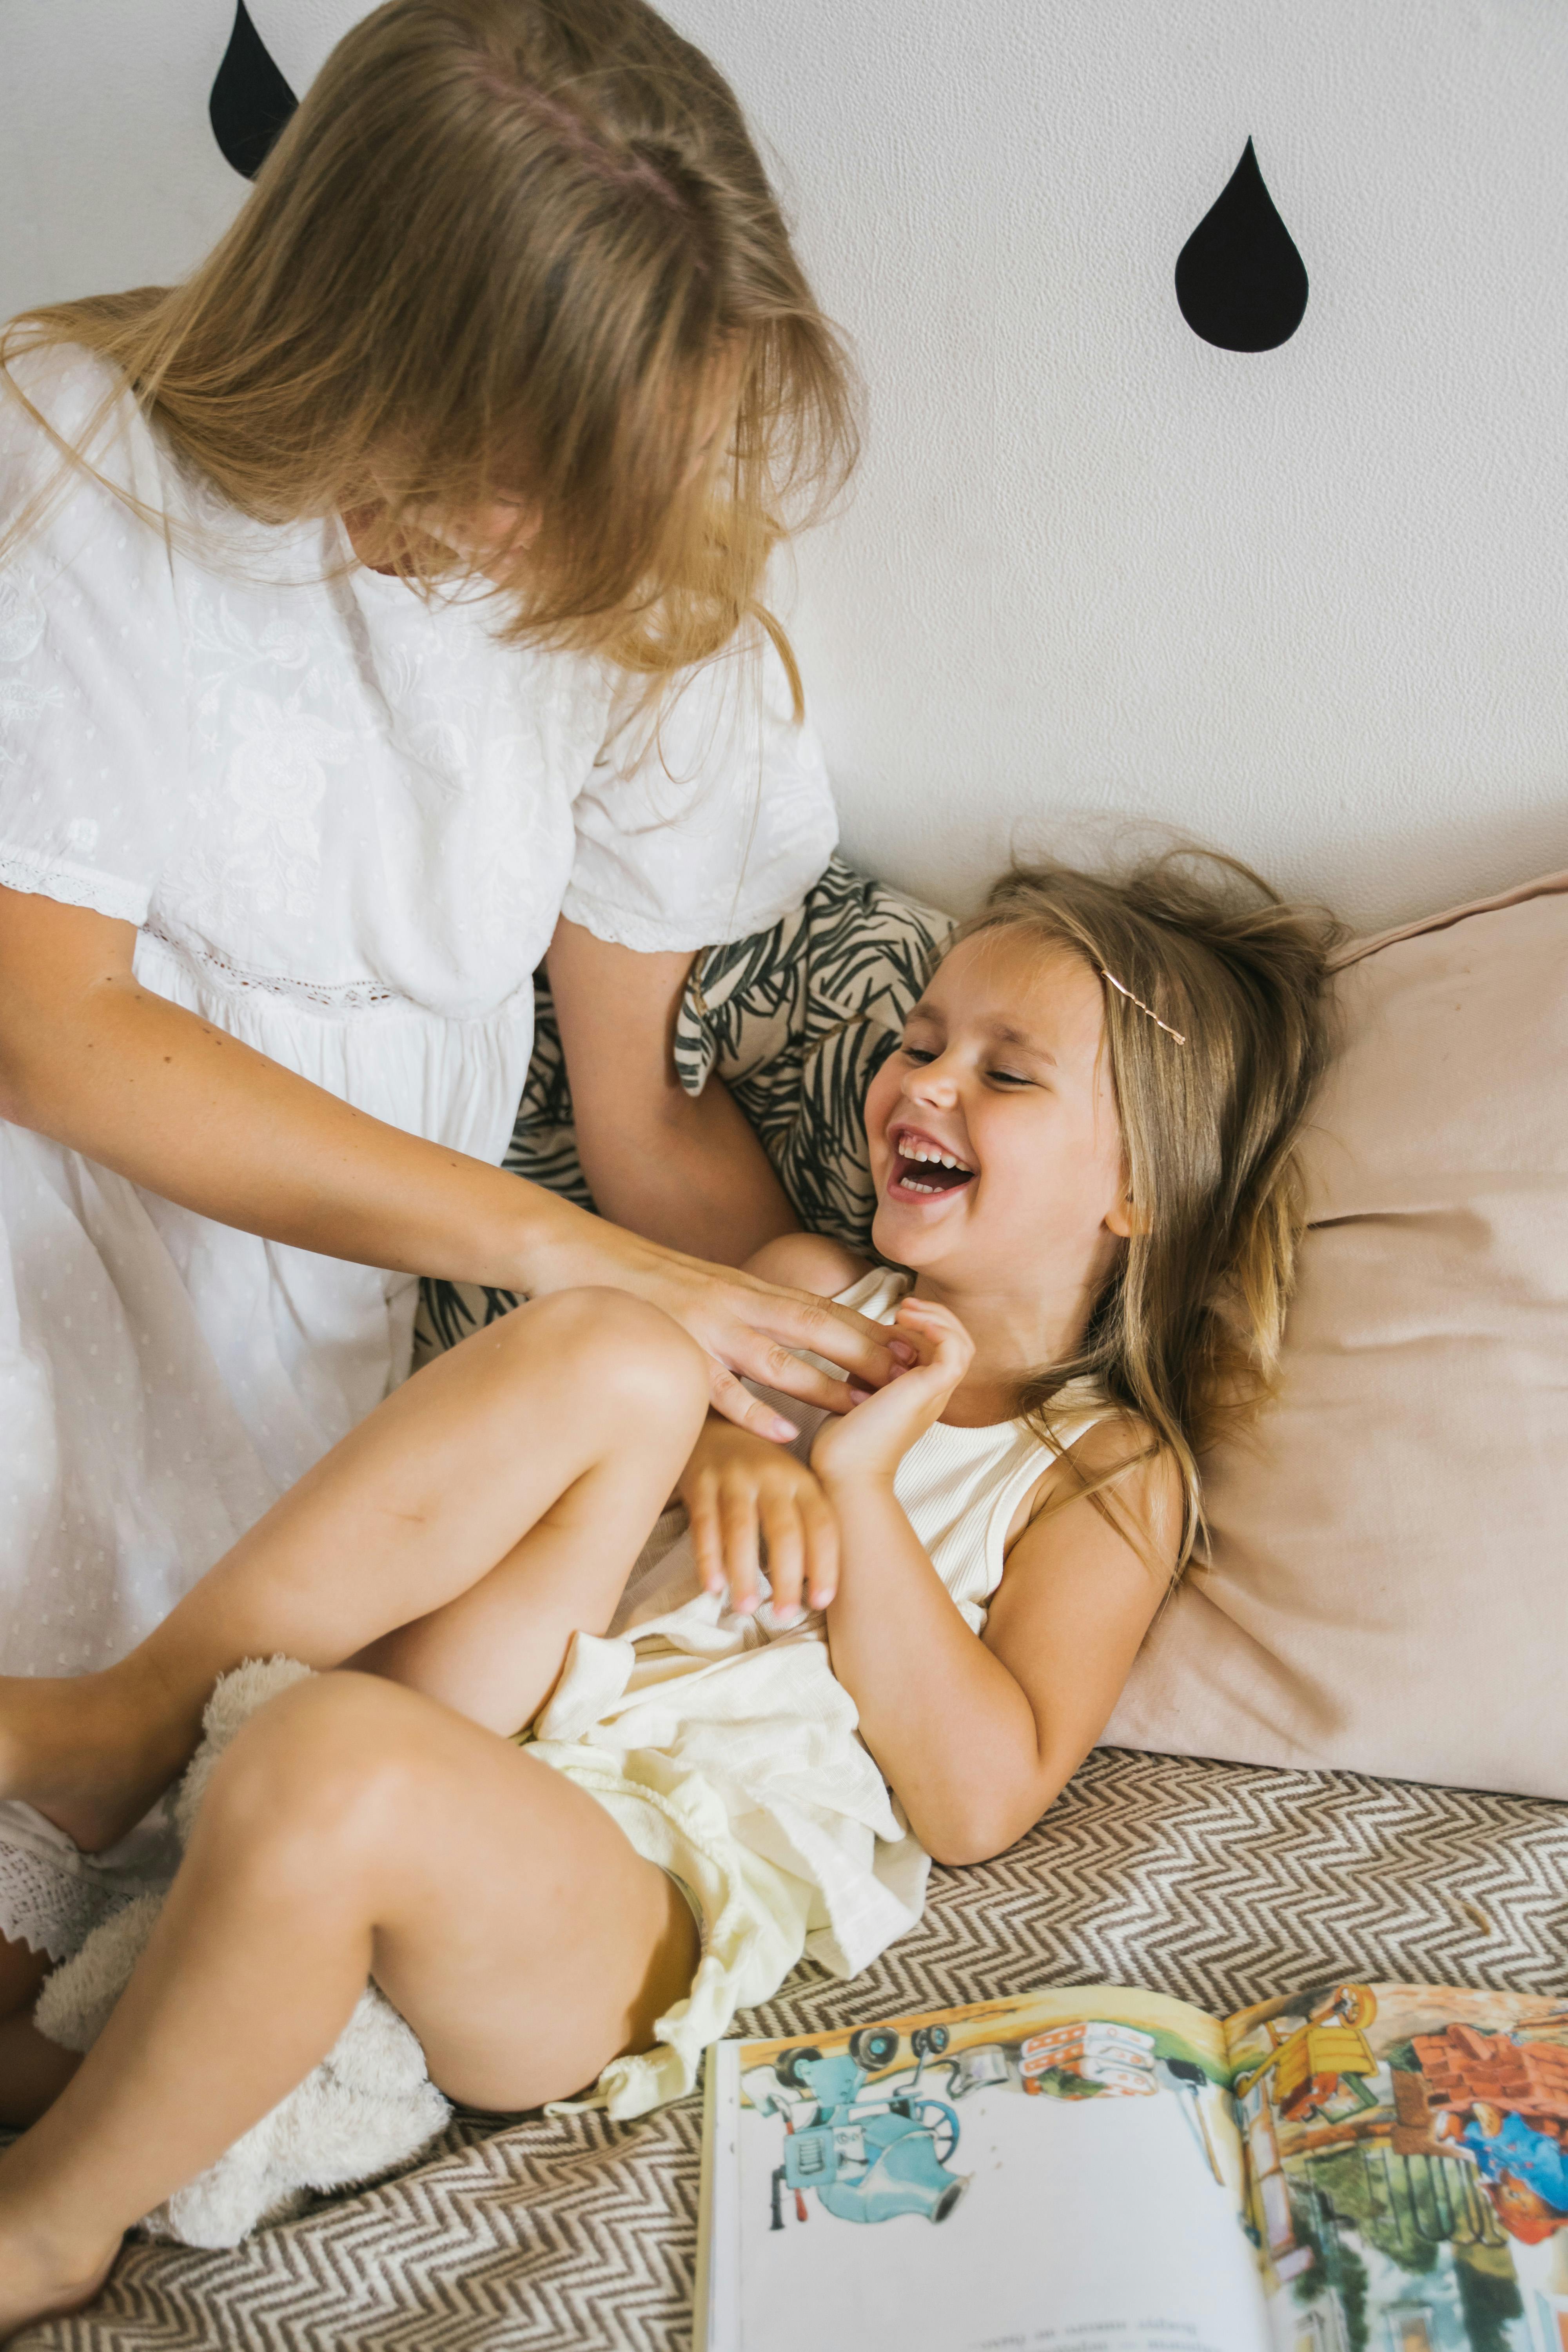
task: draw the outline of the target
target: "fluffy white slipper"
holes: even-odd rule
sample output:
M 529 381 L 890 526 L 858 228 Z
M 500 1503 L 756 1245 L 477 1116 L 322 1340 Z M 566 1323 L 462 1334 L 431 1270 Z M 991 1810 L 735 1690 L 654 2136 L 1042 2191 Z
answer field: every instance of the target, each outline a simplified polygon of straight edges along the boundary
M 236 2245 L 258 2225 L 301 2210 L 312 2193 L 360 2184 L 409 2159 L 446 2127 L 451 2107 L 428 2079 L 423 2051 L 412 2030 L 374 1986 L 368 1986 L 333 2048 L 301 2083 L 207 2169 L 143 2220 L 146 2232 L 206 2249 Z M 86 2052 L 100 2033 L 153 1930 L 163 1896 L 153 1893 L 138 1898 L 91 1932 L 79 1950 L 46 1980 L 34 2014 L 39 2032 L 62 2047 Z M 216 1759 L 252 1712 L 312 1671 L 293 1660 L 249 1661 L 218 1681 L 203 1717 L 204 1738 L 176 1793 L 174 1817 L 182 1846 L 187 1842 Z

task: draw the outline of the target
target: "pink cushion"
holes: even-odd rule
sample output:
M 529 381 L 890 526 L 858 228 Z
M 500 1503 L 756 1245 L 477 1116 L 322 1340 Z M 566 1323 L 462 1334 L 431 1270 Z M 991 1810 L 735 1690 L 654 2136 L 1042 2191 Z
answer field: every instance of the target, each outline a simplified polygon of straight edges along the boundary
M 1330 1767 L 1568 1799 L 1568 874 L 1348 949 L 1336 984 L 1340 1043 L 1307 1145 L 1312 1221 L 1289 1324 L 1280 1397 L 1248 1440 L 1221 1451 L 1207 1467 L 1212 1549 L 1155 1627 L 1104 1738 L 1108 1743 L 1279 1765 Z

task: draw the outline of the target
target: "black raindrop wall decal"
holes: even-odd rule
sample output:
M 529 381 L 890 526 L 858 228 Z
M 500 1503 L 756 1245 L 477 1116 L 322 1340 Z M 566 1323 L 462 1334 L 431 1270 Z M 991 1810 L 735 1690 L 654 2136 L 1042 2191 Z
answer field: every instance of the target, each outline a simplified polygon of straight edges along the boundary
M 254 179 L 276 139 L 297 106 L 296 97 L 258 34 L 243 0 L 237 0 L 230 40 L 210 91 L 209 116 L 217 144 L 230 166 L 248 179 Z
M 1308 301 L 1309 280 L 1303 261 L 1268 191 L 1250 139 L 1228 184 L 1184 246 L 1175 266 L 1175 291 L 1182 314 L 1195 333 L 1216 347 L 1237 352 L 1263 352 L 1286 342 L 1300 324 Z

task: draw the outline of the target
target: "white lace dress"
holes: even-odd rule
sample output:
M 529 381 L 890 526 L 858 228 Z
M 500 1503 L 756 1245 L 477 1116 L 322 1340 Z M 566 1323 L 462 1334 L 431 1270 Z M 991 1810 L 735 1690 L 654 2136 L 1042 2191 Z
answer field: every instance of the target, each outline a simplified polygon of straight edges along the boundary
M 272 530 L 245 521 L 183 473 L 100 361 L 58 351 L 20 362 L 16 380 L 61 437 L 78 447 L 108 400 L 90 453 L 98 468 L 172 522 L 165 533 L 93 481 L 73 478 L 0 571 L 0 881 L 135 924 L 140 980 L 365 1111 L 421 1136 L 499 1161 L 531 1050 L 531 977 L 560 913 L 637 950 L 690 949 L 749 935 L 796 906 L 831 855 L 836 822 L 817 746 L 792 723 L 776 665 L 730 657 L 701 669 L 667 712 L 656 744 L 617 709 L 613 675 L 584 657 L 499 646 L 493 603 L 427 604 L 400 582 L 353 570 L 339 522 Z M 223 1549 L 407 1371 L 413 1281 L 257 1239 L 175 1207 L 45 1138 L 0 1121 L 0 1672 L 75 1673 L 110 1662 L 144 1634 Z M 18 401 L 0 394 L 0 530 L 21 513 L 58 466 L 52 445 Z M 17 1927 L 0 1867 L 0 1933 Z

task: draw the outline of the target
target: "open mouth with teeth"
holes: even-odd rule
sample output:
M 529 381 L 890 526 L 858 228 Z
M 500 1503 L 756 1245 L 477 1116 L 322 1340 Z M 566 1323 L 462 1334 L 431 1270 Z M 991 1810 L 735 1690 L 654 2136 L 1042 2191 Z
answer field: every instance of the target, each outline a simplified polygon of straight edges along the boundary
M 902 1130 L 893 1138 L 893 1157 L 887 1189 L 890 1198 L 932 1197 L 957 1191 L 974 1180 L 974 1169 L 928 1139 Z

